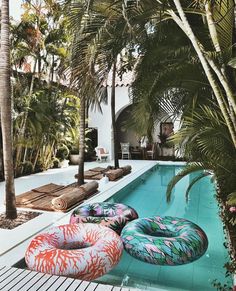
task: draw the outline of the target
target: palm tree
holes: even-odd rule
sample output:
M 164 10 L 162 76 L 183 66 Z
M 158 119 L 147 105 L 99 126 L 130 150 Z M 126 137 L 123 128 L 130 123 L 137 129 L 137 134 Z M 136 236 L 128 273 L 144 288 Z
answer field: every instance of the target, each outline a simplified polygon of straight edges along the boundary
M 84 4 L 77 0 L 69 0 L 65 1 L 68 6 L 68 13 L 71 29 L 76 36 L 73 43 L 72 56 L 72 65 L 70 68 L 73 73 L 74 82 L 79 86 L 83 86 L 86 95 L 87 103 L 91 106 L 97 106 L 100 110 L 100 102 L 103 101 L 103 87 L 110 71 L 112 71 L 111 111 L 112 117 L 112 121 L 114 149 L 114 162 L 115 168 L 119 168 L 117 137 L 115 119 L 115 79 L 117 72 L 117 58 L 130 41 L 130 32 L 122 13 L 122 5 L 117 11 L 113 10 L 109 12 L 109 7 L 112 2 L 108 2 L 101 5 L 95 1 Z M 114 38 L 110 37 L 114 34 Z M 87 83 L 87 89 L 85 89 Z M 90 90 L 93 88 L 93 92 Z
M 117 133 L 115 115 L 115 97 L 116 99 L 115 92 L 116 85 L 115 83 L 117 70 L 116 72 L 116 59 L 113 64 L 112 71 L 112 79 L 111 98 L 111 108 L 112 126 L 113 138 L 114 156 L 114 164 L 115 168 L 119 168 L 118 151 L 118 144 Z
M 13 163 L 12 136 L 12 116 L 11 111 L 12 107 L 11 103 L 11 99 L 10 66 L 10 43 L 9 39 L 10 35 L 9 14 L 9 0 L 2 0 L 1 13 L 1 48 L 0 71 L 0 91 L 1 113 L 2 138 L 3 142 L 3 149 L 4 171 L 5 180 L 6 186 L 5 185 L 6 199 L 6 218 L 15 219 L 17 215 L 15 198 L 14 177 Z
M 230 48 L 232 46 L 234 19 L 235 17 L 234 12 L 235 2 L 231 0 L 208 1 L 204 2 L 198 1 L 198 10 L 205 15 L 205 19 L 209 30 L 209 35 L 214 47 L 213 52 L 219 56 L 214 59 L 205 49 L 204 43 L 199 40 L 193 30 L 184 10 L 182 3 L 178 0 L 173 0 L 176 9 L 178 14 L 172 9 L 167 10 L 167 12 L 188 37 L 192 44 L 199 58 L 204 71 L 213 91 L 221 111 L 223 115 L 235 147 L 236 149 L 236 124 L 235 120 L 236 110 L 236 100 L 232 83 L 229 78 L 226 68 L 226 65 L 232 56 Z M 224 53 L 224 50 L 228 50 L 228 55 Z
M 80 127 L 79 134 L 80 132 L 79 139 L 79 152 L 78 171 L 78 175 L 77 182 L 78 180 L 78 185 L 83 185 L 84 183 L 84 166 L 85 148 L 85 115 L 86 103 L 85 96 L 82 95 L 80 99 L 80 108 L 79 112 L 80 116 Z
M 18 77 L 18 84 L 20 84 L 22 88 L 20 95 L 22 104 L 24 99 L 24 111 L 22 111 L 18 119 L 21 119 L 18 129 L 15 133 L 16 147 L 16 158 L 15 167 L 17 171 L 23 159 L 24 146 L 22 146 L 22 142 L 27 135 L 26 130 L 27 121 L 29 113 L 29 109 L 33 101 L 33 97 L 37 89 L 37 83 L 41 81 L 42 75 L 47 76 L 48 87 L 52 86 L 55 79 L 59 79 L 60 71 L 64 64 L 67 54 L 67 48 L 69 44 L 69 40 L 67 36 L 65 24 L 61 19 L 62 10 L 61 6 L 55 1 L 34 0 L 23 3 L 24 11 L 22 19 L 17 25 L 12 25 L 11 37 L 12 43 L 12 62 L 15 67 L 16 72 L 13 73 Z M 16 70 L 28 64 L 27 62 L 33 62 L 33 68 L 31 73 L 31 71 L 25 74 L 26 78 L 25 84 L 22 85 L 22 77 L 19 81 L 19 74 Z
M 171 191 L 177 182 L 185 176 L 194 171 L 207 170 L 214 172 L 221 190 L 218 194 L 218 196 L 225 205 L 229 194 L 235 191 L 236 187 L 236 176 L 235 172 L 236 166 L 236 153 L 234 150 L 234 145 L 230 137 L 229 133 L 226 129 L 227 127 L 219 107 L 212 104 L 210 105 L 200 106 L 194 110 L 194 112 L 185 113 L 185 116 L 183 117 L 182 126 L 178 133 L 177 133 L 171 138 L 184 155 L 186 159 L 190 162 L 188 166 L 170 181 L 167 192 L 167 199 L 170 200 L 171 196 Z

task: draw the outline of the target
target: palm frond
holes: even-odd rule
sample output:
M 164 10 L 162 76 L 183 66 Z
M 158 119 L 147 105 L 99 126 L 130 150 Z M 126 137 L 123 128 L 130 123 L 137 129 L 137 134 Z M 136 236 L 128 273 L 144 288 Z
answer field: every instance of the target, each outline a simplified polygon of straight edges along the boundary
M 166 194 L 167 203 L 168 202 L 170 202 L 171 198 L 171 193 L 175 185 L 184 177 L 191 173 L 202 170 L 204 169 L 202 165 L 199 163 L 195 163 L 197 162 L 189 164 L 175 176 L 172 178 L 167 187 Z
M 236 204 L 236 192 L 234 192 L 230 193 L 227 197 L 227 203 L 226 201 L 227 205 L 231 206 L 235 206 Z
M 190 183 L 187 189 L 185 194 L 186 202 L 188 202 L 189 198 L 189 194 L 192 188 L 195 184 L 197 182 L 201 179 L 209 175 L 211 175 L 211 173 L 205 171 L 198 176 L 193 179 Z

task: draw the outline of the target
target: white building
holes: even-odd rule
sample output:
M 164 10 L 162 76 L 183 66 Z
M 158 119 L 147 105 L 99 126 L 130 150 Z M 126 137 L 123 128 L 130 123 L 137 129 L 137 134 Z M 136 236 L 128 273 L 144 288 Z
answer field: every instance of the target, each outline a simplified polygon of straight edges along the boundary
M 129 110 L 132 105 L 129 96 L 129 85 L 132 80 L 132 76 L 130 72 L 124 76 L 122 82 L 117 76 L 116 85 L 116 95 L 115 104 L 116 120 L 118 135 L 118 142 L 129 142 L 131 147 L 135 148 L 140 146 L 138 138 L 132 130 L 124 130 L 122 127 L 122 123 L 129 118 Z M 97 129 L 97 145 L 103 147 L 107 149 L 111 155 L 111 159 L 113 159 L 113 140 L 112 129 L 111 106 L 111 80 L 108 80 L 108 100 L 107 104 L 101 104 L 102 112 L 96 111 L 89 111 L 88 118 L 88 127 Z M 172 121 L 167 115 L 161 117 L 159 122 L 157 122 L 153 136 L 153 142 L 160 142 L 159 136 L 162 126 L 162 131 L 168 129 L 166 130 L 172 129 L 175 131 L 179 125 L 179 121 Z M 167 148 L 162 151 L 162 156 L 173 156 L 174 154 L 173 149 L 167 149 Z

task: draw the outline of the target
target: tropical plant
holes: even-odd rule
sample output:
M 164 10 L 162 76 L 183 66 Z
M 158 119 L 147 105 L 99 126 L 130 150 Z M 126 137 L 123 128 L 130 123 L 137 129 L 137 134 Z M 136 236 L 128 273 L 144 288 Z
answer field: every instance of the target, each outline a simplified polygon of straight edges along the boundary
M 31 1 L 27 1 L 23 4 L 24 12 L 20 22 L 12 25 L 11 35 L 12 49 L 12 63 L 15 70 L 14 73 L 15 78 L 14 95 L 18 100 L 18 107 L 22 106 L 18 121 L 17 131 L 15 131 L 16 149 L 16 172 L 18 166 L 24 158 L 25 150 L 23 143 L 27 136 L 27 125 L 31 107 L 34 100 L 34 95 L 37 89 L 38 85 L 44 83 L 48 88 L 52 87 L 54 82 L 59 80 L 59 75 L 61 78 L 61 68 L 64 66 L 67 55 L 67 47 L 69 44 L 68 34 L 66 32 L 66 26 L 61 16 L 62 8 L 56 1 L 36 0 Z M 24 74 L 19 73 L 18 69 L 23 69 Z
M 15 148 L 17 148 L 19 141 L 24 151 L 21 161 L 16 161 L 16 172 L 18 175 L 22 174 L 23 169 L 22 164 L 27 160 L 33 163 L 33 172 L 37 169 L 47 169 L 50 167 L 52 159 L 55 155 L 58 144 L 72 144 L 77 137 L 74 136 L 74 128 L 79 127 L 79 104 L 78 99 L 74 96 L 65 92 L 65 88 L 50 86 L 50 88 L 46 87 L 43 89 L 39 89 L 40 85 L 36 82 L 35 92 L 32 97 L 31 106 L 28 110 L 28 116 L 25 131 L 25 138 L 20 141 L 17 137 L 15 140 Z M 21 114 L 23 110 L 21 103 L 16 101 L 15 106 L 14 132 L 15 130 L 16 134 L 20 127 L 21 119 Z M 39 159 L 41 161 L 42 167 L 36 167 Z
M 130 42 L 132 41 L 130 28 L 127 24 L 124 18 L 122 5 L 114 9 L 110 6 L 113 2 L 104 2 L 102 6 L 96 1 L 85 4 L 75 0 L 65 1 L 68 6 L 70 23 L 74 32 L 78 34 L 75 39 L 73 49 L 73 67 L 69 68 L 73 71 L 73 78 L 77 85 L 82 83 L 85 88 L 85 80 L 89 81 L 87 91 L 91 91 L 91 85 L 95 88 L 94 92 L 85 95 L 87 99 L 89 95 L 94 97 L 89 100 L 89 105 L 101 107 L 99 104 L 102 100 L 103 95 L 101 90 L 106 82 L 109 72 L 112 71 L 111 107 L 114 148 L 114 157 L 115 167 L 119 167 L 118 156 L 118 146 L 116 130 L 115 115 L 115 78 L 117 74 L 122 74 L 122 70 L 119 63 L 124 49 L 129 49 Z
M 57 158 L 60 160 L 58 161 L 62 161 L 68 158 L 69 154 L 69 150 L 67 146 L 65 145 L 59 145 L 59 146 L 56 153 L 56 158 Z
M 236 152 L 234 149 L 234 145 L 231 139 L 224 120 L 218 107 L 212 105 L 211 107 L 207 106 L 201 106 L 191 114 L 185 116 L 182 126 L 178 133 L 171 138 L 179 148 L 186 158 L 191 162 L 198 162 L 192 166 L 191 164 L 189 171 L 193 170 L 192 167 L 196 167 L 196 170 L 204 169 L 211 170 L 215 175 L 218 182 L 221 186 L 222 191 L 221 193 L 223 201 L 226 201 L 227 195 L 234 191 L 236 189 L 235 176 L 236 162 L 235 164 Z M 171 185 L 168 191 L 168 198 L 170 193 Z M 188 170 L 184 170 L 187 175 L 189 172 Z M 173 179 L 179 179 L 179 175 Z M 180 176 L 183 176 L 183 172 Z M 225 184 L 227 180 L 227 185 Z

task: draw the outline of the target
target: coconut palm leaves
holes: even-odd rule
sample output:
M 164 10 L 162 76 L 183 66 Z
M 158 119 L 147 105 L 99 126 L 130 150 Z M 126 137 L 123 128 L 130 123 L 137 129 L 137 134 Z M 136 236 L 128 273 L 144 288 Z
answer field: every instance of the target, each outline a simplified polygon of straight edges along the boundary
M 235 170 L 236 166 L 236 155 L 233 144 L 226 126 L 226 125 L 217 106 L 213 111 L 213 107 L 206 106 L 202 107 L 201 106 L 191 114 L 184 117 L 180 131 L 170 139 L 180 146 L 179 147 L 189 161 L 197 161 L 197 165 L 193 164 L 193 170 L 191 164 L 174 178 L 169 184 L 167 192 L 167 199 L 169 200 L 171 195 L 171 191 L 175 184 L 184 176 L 192 171 L 197 170 L 204 169 L 213 171 L 215 173 L 217 181 L 221 184 L 226 178 L 229 184 L 227 187 L 229 192 L 234 190 L 235 185 L 234 181 L 236 178 Z M 227 193 L 222 193 L 223 199 L 226 200 Z
M 219 53 L 221 62 L 212 58 L 211 54 L 210 54 L 205 51 L 204 42 L 198 39 L 191 26 L 186 16 L 182 3 L 178 0 L 173 0 L 175 6 L 177 10 L 178 16 L 172 9 L 169 12 L 172 18 L 188 37 L 190 40 L 199 58 L 204 71 L 213 91 L 228 128 L 235 147 L 236 149 L 236 125 L 235 121 L 236 109 L 236 99 L 232 89 L 232 85 L 225 70 L 225 62 L 222 61 L 222 53 L 220 45 L 220 41 L 225 45 L 232 42 L 232 35 L 230 31 L 232 32 L 231 26 L 233 26 L 234 18 L 234 1 L 221 0 L 217 1 L 207 1 L 204 9 L 201 5 L 201 2 L 197 1 L 197 7 L 206 14 L 206 20 L 209 30 L 210 39 L 212 40 L 215 50 L 212 52 Z M 224 32 L 227 40 L 227 42 L 223 36 L 221 38 L 217 35 Z M 220 21 L 216 21 L 220 17 L 222 24 L 219 24 Z M 230 27 L 229 31 L 225 31 L 227 27 Z M 215 14 L 216 19 L 213 18 Z M 212 11 L 213 7 L 215 11 Z
M 139 16 L 144 13 L 143 21 L 147 21 L 145 26 L 149 28 L 148 33 L 154 32 L 160 21 L 168 19 L 172 19 L 177 26 L 183 31 L 189 40 L 198 57 L 206 78 L 210 85 L 227 126 L 234 144 L 236 148 L 236 124 L 235 120 L 236 110 L 236 99 L 234 93 L 235 86 L 230 76 L 230 71 L 227 67 L 227 63 L 231 57 L 232 31 L 234 20 L 234 1 L 221 0 L 215 1 L 191 1 L 193 2 L 186 1 L 174 0 L 172 1 L 159 1 L 154 3 L 154 1 L 145 1 L 140 4 L 135 1 L 129 1 L 128 7 L 140 7 L 137 9 L 126 9 L 126 17 L 127 25 L 130 25 L 133 29 L 140 18 L 134 16 L 135 12 L 140 12 Z M 147 11 L 149 11 L 149 2 L 153 3 L 152 12 L 147 16 Z M 193 27 L 197 23 L 198 30 Z
M 152 131 L 156 120 L 160 120 L 166 114 L 174 116 L 179 115 L 183 110 L 187 110 L 196 102 L 202 101 L 210 96 L 210 90 L 205 77 L 202 73 L 200 65 L 195 53 L 184 34 L 171 22 L 167 22 L 158 26 L 154 32 L 146 38 L 145 43 L 141 44 L 141 55 L 135 69 L 135 80 L 132 85 L 131 95 L 134 106 L 133 114 L 133 122 L 129 125 L 138 127 L 144 132 L 148 132 Z M 145 111 L 145 115 L 140 113 Z

